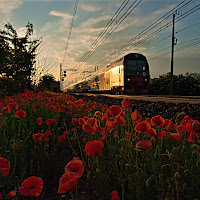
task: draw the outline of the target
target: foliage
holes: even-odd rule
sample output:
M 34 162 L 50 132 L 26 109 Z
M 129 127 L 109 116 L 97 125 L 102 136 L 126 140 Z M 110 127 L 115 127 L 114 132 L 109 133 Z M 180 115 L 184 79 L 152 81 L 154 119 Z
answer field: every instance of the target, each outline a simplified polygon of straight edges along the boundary
M 0 30 L 0 51 L 1 55 L 0 60 L 0 68 L 1 82 L 3 82 L 0 89 L 8 92 L 8 94 L 13 94 L 14 90 L 10 87 L 8 91 L 7 80 L 8 78 L 15 82 L 16 88 L 16 93 L 23 92 L 25 88 L 31 89 L 31 76 L 34 72 L 34 67 L 36 55 L 36 51 L 40 44 L 40 40 L 32 40 L 31 38 L 33 34 L 33 26 L 30 22 L 26 26 L 27 29 L 24 37 L 19 37 L 16 31 L 11 24 L 5 24 L 5 30 Z
M 49 74 L 46 74 L 42 76 L 39 81 L 38 86 L 37 85 L 38 90 L 43 91 L 51 91 L 51 85 L 52 83 L 56 83 L 55 77 L 53 75 Z
M 173 76 L 173 93 L 174 95 L 195 96 L 200 96 L 200 74 L 196 73 L 187 73 L 186 75 L 182 75 L 182 74 Z M 152 79 L 150 85 L 150 93 L 152 94 L 161 95 L 165 95 L 170 93 L 169 89 L 170 87 L 170 73 L 167 74 L 158 76 L 160 77 L 158 78 Z
M 128 99 L 122 100 L 122 106 L 114 105 L 109 107 L 90 100 L 85 102 L 81 99 L 77 100 L 73 96 L 61 94 L 54 94 L 41 92 L 36 93 L 25 90 L 25 93 L 0 100 L 0 183 L 0 193 L 4 198 L 14 188 L 18 191 L 14 199 L 31 199 L 20 195 L 26 194 L 38 196 L 37 199 L 50 199 L 48 194 L 53 192 L 53 199 L 102 199 L 106 200 L 111 199 L 126 200 L 139 199 L 199 199 L 200 177 L 199 171 L 200 155 L 200 143 L 199 139 L 200 127 L 200 122 L 180 114 L 175 123 L 158 115 L 151 118 L 143 119 L 137 111 L 132 112 L 130 103 Z M 27 183 L 29 183 L 29 187 L 26 192 Z M 30 192 L 35 186 L 34 193 Z

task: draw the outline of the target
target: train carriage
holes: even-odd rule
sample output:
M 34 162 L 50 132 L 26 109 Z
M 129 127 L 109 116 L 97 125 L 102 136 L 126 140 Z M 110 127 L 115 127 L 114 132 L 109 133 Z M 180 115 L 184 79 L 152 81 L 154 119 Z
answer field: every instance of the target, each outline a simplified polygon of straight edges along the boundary
M 121 58 L 116 61 L 111 63 L 104 67 L 102 71 L 95 72 L 92 76 L 79 83 L 72 86 L 76 89 L 78 85 L 79 90 L 86 92 L 110 92 L 116 94 L 126 93 L 129 94 L 144 94 L 148 93 L 149 89 L 150 74 L 149 73 L 149 66 L 146 57 L 141 54 L 135 53 L 130 53 Z

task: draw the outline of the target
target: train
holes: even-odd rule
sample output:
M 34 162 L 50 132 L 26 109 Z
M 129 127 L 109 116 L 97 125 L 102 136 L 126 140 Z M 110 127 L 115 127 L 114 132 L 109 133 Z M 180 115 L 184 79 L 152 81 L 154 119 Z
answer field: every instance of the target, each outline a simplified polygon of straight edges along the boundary
M 87 92 L 85 93 L 92 92 L 97 93 L 97 92 L 117 94 L 146 94 L 149 92 L 150 80 L 149 65 L 145 56 L 141 54 L 137 53 L 130 53 L 117 60 L 103 67 L 89 76 L 67 87 L 62 91 L 67 92 Z

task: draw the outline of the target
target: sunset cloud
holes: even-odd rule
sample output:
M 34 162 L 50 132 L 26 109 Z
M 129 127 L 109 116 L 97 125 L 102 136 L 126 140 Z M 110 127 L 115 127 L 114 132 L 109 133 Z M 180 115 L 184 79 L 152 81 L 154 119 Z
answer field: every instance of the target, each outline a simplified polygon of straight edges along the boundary
M 49 12 L 49 15 L 56 16 L 57 17 L 70 18 L 72 17 L 69 13 L 61 11 L 55 10 L 53 10 Z
M 6 14 L 10 14 L 12 11 L 13 10 L 19 8 L 22 3 L 23 3 L 22 0 L 16 0 L 14 1 L 0 1 L 0 13 Z
M 102 9 L 102 7 L 98 5 L 84 4 L 83 3 L 80 7 L 84 10 L 88 12 L 93 12 L 98 11 Z

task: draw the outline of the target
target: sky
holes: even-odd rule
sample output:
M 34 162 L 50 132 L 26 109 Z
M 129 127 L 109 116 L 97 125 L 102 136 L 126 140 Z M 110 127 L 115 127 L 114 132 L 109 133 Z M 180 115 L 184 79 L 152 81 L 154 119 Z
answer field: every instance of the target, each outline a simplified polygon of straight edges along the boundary
M 41 44 L 38 50 L 36 66 L 37 70 L 37 80 L 43 75 L 49 73 L 53 75 L 58 81 L 60 78 L 60 65 L 62 62 L 62 68 L 67 70 L 67 75 L 63 83 L 64 87 L 89 75 L 94 71 L 97 64 L 100 70 L 107 64 L 129 53 L 140 53 L 146 56 L 150 69 L 150 74 L 151 78 L 156 78 L 163 74 L 170 73 L 172 33 L 172 15 L 170 15 L 150 30 L 148 29 L 160 19 L 173 9 L 177 10 L 175 17 L 175 28 L 174 65 L 174 74 L 200 73 L 200 0 L 75 0 L 0 0 L 0 29 L 3 30 L 6 23 L 10 23 L 17 31 L 19 37 L 23 37 L 26 31 L 25 27 L 29 22 L 33 24 L 34 34 L 32 39 L 41 39 Z M 127 45 L 127 48 L 121 48 L 130 41 L 132 41 L 131 45 Z M 111 19 L 113 19 L 113 25 L 108 26 Z M 117 18 L 113 18 L 117 12 L 118 12 Z M 75 2 L 78 3 L 75 10 Z M 119 14 L 119 8 L 121 8 L 121 12 Z

